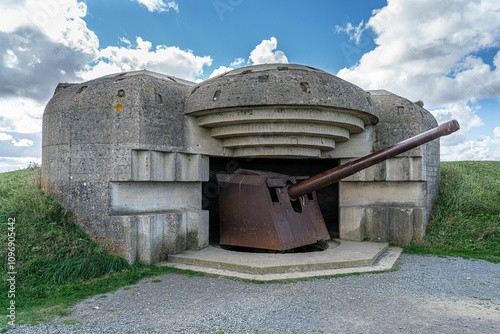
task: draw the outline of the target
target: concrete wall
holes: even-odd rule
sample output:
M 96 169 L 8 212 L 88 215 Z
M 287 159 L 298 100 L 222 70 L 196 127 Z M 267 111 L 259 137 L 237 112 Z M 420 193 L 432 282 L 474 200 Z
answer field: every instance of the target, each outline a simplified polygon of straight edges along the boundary
M 340 238 L 354 240 L 365 239 L 388 242 L 402 246 L 407 245 L 413 240 L 419 240 L 423 238 L 439 185 L 439 140 L 435 140 L 366 169 L 340 182 Z M 429 112 L 408 100 L 386 91 L 370 91 L 372 98 L 380 111 L 380 121 L 374 128 L 373 151 L 379 150 L 436 127 L 437 123 Z
M 151 263 L 166 259 L 167 253 L 187 249 L 198 249 L 208 244 L 208 214 L 201 210 L 201 182 L 208 180 L 208 158 L 201 155 L 184 153 L 183 130 L 183 100 L 190 83 L 145 71 L 140 71 L 104 77 L 77 85 L 60 85 L 46 108 L 43 121 L 42 185 L 45 191 L 49 192 L 74 214 L 77 222 L 84 230 L 113 254 L 122 256 L 130 262 L 137 260 Z

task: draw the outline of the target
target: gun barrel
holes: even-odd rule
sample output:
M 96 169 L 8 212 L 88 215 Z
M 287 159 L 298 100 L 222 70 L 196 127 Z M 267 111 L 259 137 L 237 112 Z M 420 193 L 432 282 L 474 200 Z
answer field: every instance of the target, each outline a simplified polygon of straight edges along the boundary
M 291 199 L 296 199 L 304 195 L 317 190 L 334 183 L 382 161 L 390 158 L 440 137 L 448 135 L 460 129 L 459 123 L 455 120 L 451 120 L 432 129 L 398 143 L 366 156 L 344 164 L 313 176 L 305 180 L 299 182 L 288 187 L 288 194 Z

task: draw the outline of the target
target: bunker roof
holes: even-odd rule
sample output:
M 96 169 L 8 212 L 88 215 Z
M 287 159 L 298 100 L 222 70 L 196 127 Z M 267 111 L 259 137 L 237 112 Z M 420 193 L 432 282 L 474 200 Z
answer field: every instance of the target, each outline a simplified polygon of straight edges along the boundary
M 378 112 L 369 94 L 359 87 L 324 71 L 308 66 L 292 64 L 265 64 L 239 68 L 202 82 L 194 86 L 186 99 L 186 113 L 209 111 L 216 109 L 275 106 L 310 107 L 314 109 L 329 108 L 340 109 L 346 113 L 355 112 L 358 116 L 362 116 L 367 124 L 373 124 L 377 122 Z

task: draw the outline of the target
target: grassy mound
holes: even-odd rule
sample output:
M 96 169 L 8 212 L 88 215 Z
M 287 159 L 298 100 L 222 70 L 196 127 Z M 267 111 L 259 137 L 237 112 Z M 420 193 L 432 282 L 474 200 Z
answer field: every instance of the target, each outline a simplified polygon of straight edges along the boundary
M 101 247 L 95 243 L 76 225 L 72 221 L 67 211 L 40 190 L 40 168 L 29 168 L 23 170 L 0 174 L 0 253 L 2 273 L 0 304 L 4 315 L 12 300 L 16 302 L 15 324 L 35 323 L 58 314 L 65 314 L 69 305 L 88 296 L 111 291 L 119 287 L 133 283 L 145 277 L 165 273 L 167 269 L 137 264 L 132 266 L 120 257 L 112 257 Z M 15 296 L 9 296 L 12 287 L 7 279 L 15 275 Z M 0 329 L 5 329 L 10 319 L 2 315 L 0 319 Z M 15 260 L 9 263 L 9 255 L 15 255 Z M 16 272 L 10 276 L 8 272 Z
M 424 241 L 405 248 L 405 252 L 417 254 L 428 254 L 483 259 L 494 262 L 500 262 L 500 162 L 442 162 L 441 167 L 441 181 L 440 188 Z
M 7 234 L 5 224 L 10 219 L 12 224 L 15 218 L 15 227 L 16 261 L 17 273 L 22 279 L 19 287 L 39 290 L 38 286 L 47 284 L 52 285 L 59 285 L 81 280 L 86 280 L 126 269 L 128 265 L 123 259 L 110 257 L 103 249 L 91 241 L 83 231 L 73 224 L 66 211 L 49 197 L 43 194 L 39 187 L 40 169 L 26 169 L 20 171 L 3 174 L 0 183 L 0 220 L 3 232 L 0 236 L 1 243 L 5 245 Z M 47 293 L 42 290 L 36 292 L 36 296 L 42 297 Z M 0 251 L 3 259 L 7 249 L 3 247 Z

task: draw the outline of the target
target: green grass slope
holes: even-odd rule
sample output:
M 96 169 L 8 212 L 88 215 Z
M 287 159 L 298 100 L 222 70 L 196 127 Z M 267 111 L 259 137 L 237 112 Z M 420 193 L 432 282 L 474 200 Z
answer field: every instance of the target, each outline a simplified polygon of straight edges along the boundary
M 494 262 L 500 262 L 500 161 L 493 162 L 441 162 L 441 181 L 440 188 L 424 241 L 405 248 L 405 252 L 417 254 L 429 254 L 482 259 Z
M 15 324 L 35 323 L 58 314 L 64 314 L 69 306 L 75 302 L 89 296 L 110 291 L 122 286 L 131 284 L 145 277 L 168 272 L 168 269 L 138 264 L 131 266 L 122 258 L 109 256 L 105 250 L 95 243 L 76 225 L 72 221 L 67 211 L 40 190 L 40 168 L 29 168 L 22 170 L 0 174 L 0 264 L 2 279 L 0 283 L 0 306 L 2 310 L 0 320 L 0 329 L 5 329 L 10 319 L 6 316 L 11 302 L 15 301 Z M 16 279 L 13 291 L 9 279 L 12 275 Z M 14 275 L 8 274 L 15 271 Z

